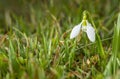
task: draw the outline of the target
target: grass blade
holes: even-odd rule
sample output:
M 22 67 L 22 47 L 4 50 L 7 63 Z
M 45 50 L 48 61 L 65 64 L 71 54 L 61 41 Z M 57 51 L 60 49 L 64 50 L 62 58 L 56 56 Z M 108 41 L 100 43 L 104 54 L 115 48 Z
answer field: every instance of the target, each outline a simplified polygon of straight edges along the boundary
M 114 32 L 112 44 L 112 55 L 108 63 L 104 72 L 104 74 L 106 78 L 111 76 L 112 74 L 114 79 L 115 78 L 117 70 L 118 70 L 119 63 L 117 63 L 120 59 L 118 56 L 120 55 L 120 40 L 119 42 L 120 38 L 120 13 L 118 16 L 117 25 L 115 25 L 114 30 Z

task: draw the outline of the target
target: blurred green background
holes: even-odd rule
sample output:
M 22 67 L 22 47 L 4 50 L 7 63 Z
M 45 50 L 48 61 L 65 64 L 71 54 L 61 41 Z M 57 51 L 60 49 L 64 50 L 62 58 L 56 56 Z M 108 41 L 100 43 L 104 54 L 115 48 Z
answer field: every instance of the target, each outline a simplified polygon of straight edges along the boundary
M 108 28 L 106 29 L 112 28 L 114 24 L 113 23 L 116 18 L 116 12 L 117 14 L 120 8 L 120 1 L 118 0 L 0 0 L 0 25 L 1 29 L 5 29 L 3 31 L 7 30 L 9 25 L 12 25 L 10 24 L 15 23 L 17 18 L 22 18 L 28 24 L 28 28 L 30 23 L 35 24 L 37 27 L 38 22 L 45 20 L 49 21 L 54 20 L 51 18 L 51 14 L 54 15 L 63 28 L 66 27 L 64 24 L 66 21 L 70 21 L 67 23 L 76 23 L 80 22 L 82 16 L 82 12 L 85 10 L 88 10 L 93 16 L 97 24 L 98 22 L 100 26 L 104 26 Z M 51 20 L 46 20 L 49 19 Z M 35 27 L 34 28 L 35 30 Z

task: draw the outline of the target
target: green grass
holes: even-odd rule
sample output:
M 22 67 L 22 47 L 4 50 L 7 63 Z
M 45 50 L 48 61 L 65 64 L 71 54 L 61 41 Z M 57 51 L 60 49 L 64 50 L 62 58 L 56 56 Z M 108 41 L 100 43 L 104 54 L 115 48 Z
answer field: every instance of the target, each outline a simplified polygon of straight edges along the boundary
M 68 0 L 54 0 L 46 1 L 48 0 L 39 1 L 35 0 L 27 1 L 21 0 L 15 1 L 15 4 L 5 0 L 0 2 L 0 12 L 1 10 L 0 17 L 0 79 L 119 79 L 120 77 L 120 39 L 120 16 L 119 12 L 120 8 L 120 0 L 103 1 L 105 0 L 96 0 L 92 1 L 88 0 L 72 0 L 74 1 Z M 93 26 L 96 30 L 96 41 L 92 44 L 84 34 L 78 38 L 70 40 L 70 32 L 74 26 L 81 22 L 83 15 L 84 10 L 88 11 L 88 20 Z
M 116 78 L 116 74 L 117 72 L 120 73 L 117 71 L 120 65 L 119 59 L 120 60 L 119 56 L 120 54 L 119 55 L 120 49 L 120 45 L 119 47 L 120 43 L 120 40 L 119 42 L 120 38 L 120 13 L 118 17 L 117 23 L 114 28 L 114 32 L 112 44 L 112 54 L 110 59 L 106 67 L 104 75 L 105 74 L 107 76 L 111 76 L 113 73 L 113 78 L 118 79 L 120 78 L 120 76 L 117 76 Z

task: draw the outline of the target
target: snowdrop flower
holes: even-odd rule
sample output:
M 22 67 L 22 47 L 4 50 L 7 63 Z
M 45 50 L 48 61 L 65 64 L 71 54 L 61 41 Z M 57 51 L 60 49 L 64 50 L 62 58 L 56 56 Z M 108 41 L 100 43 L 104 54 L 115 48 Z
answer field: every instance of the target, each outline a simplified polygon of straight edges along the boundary
M 72 30 L 70 35 L 70 39 L 72 39 L 79 35 L 79 34 L 81 31 L 86 33 L 90 41 L 93 42 L 95 41 L 95 30 L 90 23 L 86 20 L 86 16 L 84 17 L 83 18 L 83 19 L 81 23 L 75 26 Z

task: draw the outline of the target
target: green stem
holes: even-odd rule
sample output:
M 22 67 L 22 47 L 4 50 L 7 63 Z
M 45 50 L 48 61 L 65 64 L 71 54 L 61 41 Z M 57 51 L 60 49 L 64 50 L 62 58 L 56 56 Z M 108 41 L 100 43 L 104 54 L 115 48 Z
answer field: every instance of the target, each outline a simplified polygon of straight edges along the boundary
M 85 11 L 85 13 L 87 13 L 90 18 L 92 24 L 95 29 L 96 33 L 96 39 L 97 39 L 96 43 L 97 41 L 98 51 L 100 55 L 100 57 L 104 59 L 105 58 L 105 54 L 102 44 L 100 37 L 97 30 L 94 22 L 93 19 L 88 11 Z

